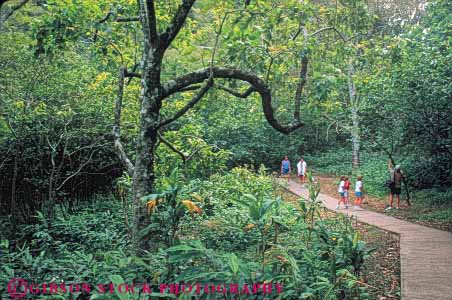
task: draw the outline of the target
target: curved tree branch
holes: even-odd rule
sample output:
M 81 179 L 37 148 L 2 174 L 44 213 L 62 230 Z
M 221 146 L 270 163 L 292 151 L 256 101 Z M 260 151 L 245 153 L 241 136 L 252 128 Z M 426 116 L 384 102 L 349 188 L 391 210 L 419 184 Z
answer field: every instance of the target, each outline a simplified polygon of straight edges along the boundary
M 335 31 L 344 42 L 347 42 L 348 40 L 337 28 L 333 27 L 324 27 L 326 28 L 322 28 L 316 31 L 311 34 L 310 35 L 310 36 L 314 36 L 324 31 L 331 30 Z
M 132 163 L 126 154 L 120 139 L 121 118 L 122 104 L 124 89 L 125 68 L 121 67 L 119 71 L 119 76 L 117 97 L 115 107 L 115 117 L 113 129 L 114 145 L 118 156 L 122 163 L 126 169 L 130 176 L 132 176 L 134 171 L 134 167 Z
M 181 89 L 177 92 L 181 92 L 192 91 L 197 90 L 203 87 L 201 86 L 203 85 L 191 85 L 193 86 L 189 86 Z
M 265 116 L 270 125 L 279 132 L 287 134 L 299 128 L 303 125 L 299 119 L 293 120 L 291 124 L 285 125 L 280 124 L 275 118 L 274 108 L 273 110 L 271 92 L 266 83 L 255 74 L 237 69 L 218 67 L 214 67 L 210 68 L 208 67 L 179 77 L 173 80 L 168 81 L 162 85 L 163 92 L 162 97 L 164 99 L 184 88 L 188 86 L 202 82 L 212 76 L 215 78 L 225 78 L 241 80 L 249 83 L 261 96 L 263 111 Z M 169 122 L 164 123 L 168 124 Z
M 158 128 L 160 128 L 166 125 L 171 123 L 179 118 L 183 115 L 191 108 L 203 98 L 203 97 L 211 87 L 213 83 L 213 79 L 210 77 L 208 77 L 208 80 L 204 83 L 202 87 L 194 97 L 181 109 L 177 112 L 171 117 L 163 120 L 159 123 Z M 191 87 L 189 86 L 185 87 L 181 87 L 178 91 L 179 92 L 185 89 Z
M 188 155 L 183 152 L 179 150 L 167 140 L 163 137 L 161 133 L 159 132 L 158 134 L 159 140 L 174 152 L 180 156 L 183 161 L 184 165 L 185 164 L 191 160 L 198 152 L 204 149 L 211 148 L 215 148 L 215 145 L 207 145 L 201 146 L 195 149 L 192 153 Z
M 254 92 L 256 91 L 253 86 L 249 87 L 248 89 L 241 93 L 233 90 L 229 88 L 222 85 L 215 85 L 213 86 L 217 88 L 223 90 L 231 94 L 236 97 L 241 98 L 246 98 Z
M 110 10 L 102 19 L 97 22 L 99 24 L 106 23 L 104 22 L 108 21 L 109 18 L 114 14 L 112 10 Z
M 163 135 L 159 132 L 158 134 L 159 140 L 174 152 L 178 154 L 182 159 L 184 164 L 186 163 L 187 159 L 187 157 L 183 152 L 179 150 L 162 136 Z
M 142 78 L 142 74 L 141 73 L 133 72 L 134 71 L 130 72 L 125 69 L 124 72 L 124 76 L 130 78 Z

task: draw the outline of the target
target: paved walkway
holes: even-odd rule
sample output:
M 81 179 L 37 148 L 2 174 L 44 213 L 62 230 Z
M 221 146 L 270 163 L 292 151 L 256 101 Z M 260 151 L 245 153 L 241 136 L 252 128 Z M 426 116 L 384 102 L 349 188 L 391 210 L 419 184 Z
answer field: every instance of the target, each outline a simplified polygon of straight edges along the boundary
M 402 300 L 452 300 L 452 234 L 447 232 L 415 224 L 382 214 L 366 210 L 358 211 L 341 209 L 337 212 L 356 217 L 360 221 L 400 235 L 401 286 Z M 308 191 L 299 184 L 291 180 L 288 188 L 291 192 L 304 198 L 308 198 Z M 318 200 L 322 201 L 327 209 L 334 210 L 338 200 L 325 194 L 319 194 Z

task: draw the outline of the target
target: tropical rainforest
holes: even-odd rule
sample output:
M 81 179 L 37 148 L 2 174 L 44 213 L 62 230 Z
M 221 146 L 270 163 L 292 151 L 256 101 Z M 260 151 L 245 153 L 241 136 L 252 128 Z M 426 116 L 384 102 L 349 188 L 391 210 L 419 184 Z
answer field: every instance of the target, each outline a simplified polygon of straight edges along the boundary
M 146 298 L 215 299 L 219 294 L 187 292 L 179 294 L 159 287 L 162 283 L 225 284 L 282 283 L 282 291 L 257 290 L 253 299 L 374 299 L 362 276 L 365 262 L 374 250 L 361 239 L 350 219 L 338 216 L 326 219 L 321 203 L 316 199 L 321 188 L 317 179 L 327 175 L 335 186 L 340 175 L 363 176 L 366 194 L 385 204 L 388 191 L 383 185 L 389 177 L 388 165 L 401 165 L 404 175 L 402 197 L 411 203 L 400 212 L 392 212 L 399 217 L 452 231 L 452 199 L 451 4 L 449 0 L 223 0 L 0 0 L 0 294 L 9 299 L 8 282 L 14 277 L 37 283 L 150 283 L 150 290 L 105 291 L 57 289 L 50 294 L 41 286 L 30 290 L 23 299 L 142 299 Z M 281 159 L 287 155 L 291 161 L 294 181 L 297 161 L 302 157 L 308 164 L 308 199 L 288 200 L 279 180 Z M 235 295 L 221 294 L 222 299 L 250 299 L 246 290 Z

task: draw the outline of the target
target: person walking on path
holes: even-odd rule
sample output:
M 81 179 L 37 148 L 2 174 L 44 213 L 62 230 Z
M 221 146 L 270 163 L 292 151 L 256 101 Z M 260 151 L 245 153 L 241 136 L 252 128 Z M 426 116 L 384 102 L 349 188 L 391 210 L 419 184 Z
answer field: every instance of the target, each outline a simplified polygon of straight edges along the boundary
M 350 182 L 348 178 L 349 177 L 345 177 L 343 191 L 344 189 L 345 206 L 346 210 L 348 208 L 349 202 L 349 196 Z
M 281 176 L 283 177 L 287 177 L 288 183 L 290 180 L 291 166 L 290 162 L 288 158 L 288 156 L 285 156 L 281 163 Z
M 300 158 L 300 160 L 297 165 L 297 172 L 300 179 L 301 184 L 304 184 L 305 182 L 306 175 L 307 169 L 307 165 L 306 161 L 303 160 L 303 158 Z
M 364 193 L 363 183 L 362 181 L 363 177 L 361 176 L 357 176 L 357 180 L 355 184 L 355 196 L 356 196 L 354 209 L 357 210 L 362 210 L 361 204 L 362 206 L 363 191 Z
M 389 188 L 390 188 L 389 201 L 389 206 L 385 209 L 389 210 L 393 208 L 393 204 L 394 196 L 396 196 L 397 200 L 397 204 L 396 209 L 400 209 L 400 198 L 402 182 L 404 176 L 400 165 L 397 165 L 393 168 L 391 161 L 388 161 L 388 168 L 390 172 L 391 176 Z
M 338 204 L 337 202 L 336 209 L 340 209 L 340 204 L 343 203 L 345 204 L 343 205 L 347 208 L 345 201 L 344 187 L 345 183 L 345 178 L 346 178 L 343 174 L 340 178 L 340 181 L 338 189 L 339 197 Z

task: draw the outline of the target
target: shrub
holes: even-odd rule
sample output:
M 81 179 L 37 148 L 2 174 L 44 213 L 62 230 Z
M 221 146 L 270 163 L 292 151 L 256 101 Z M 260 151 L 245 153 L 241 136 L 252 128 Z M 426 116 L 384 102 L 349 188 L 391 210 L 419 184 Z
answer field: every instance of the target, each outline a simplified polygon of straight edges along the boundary
M 275 197 L 271 179 L 262 168 L 258 174 L 243 168 L 236 168 L 230 173 L 212 176 L 210 180 L 192 182 L 186 185 L 182 178 L 175 173 L 164 179 L 158 193 L 148 199 L 166 199 L 152 214 L 167 213 L 166 224 L 157 222 L 161 228 L 171 227 L 172 240 L 168 247 L 161 247 L 136 258 L 130 250 L 124 218 L 122 201 L 110 198 L 99 198 L 76 213 L 64 215 L 61 210 L 51 227 L 40 214 L 38 224 L 24 227 L 21 234 L 31 237 L 31 242 L 12 247 L 7 240 L 2 242 L 0 260 L 1 268 L 0 280 L 5 283 L 15 276 L 36 282 L 64 282 L 115 283 L 147 282 L 153 286 L 152 297 L 161 296 L 168 299 L 172 296 L 159 294 L 158 284 L 168 282 L 203 283 L 236 283 L 270 282 L 283 284 L 283 293 L 275 296 L 284 299 L 335 299 L 338 293 L 346 294 L 349 299 L 367 299 L 366 290 L 357 286 L 357 278 L 369 250 L 354 231 L 350 220 L 345 217 L 325 220 L 320 218 L 321 202 L 314 201 L 319 187 L 310 184 L 311 201 L 300 199 L 296 206 Z M 197 192 L 196 197 L 203 214 L 175 214 L 179 217 L 174 224 L 167 206 L 177 209 L 195 185 Z M 138 299 L 138 294 L 102 294 L 97 290 L 89 293 L 71 295 L 80 299 Z M 9 297 L 4 285 L 0 285 L 1 297 Z M 52 295 L 52 299 L 65 298 L 69 295 Z M 262 299 L 270 297 L 261 293 L 255 299 Z M 37 295 L 27 295 L 26 300 Z

